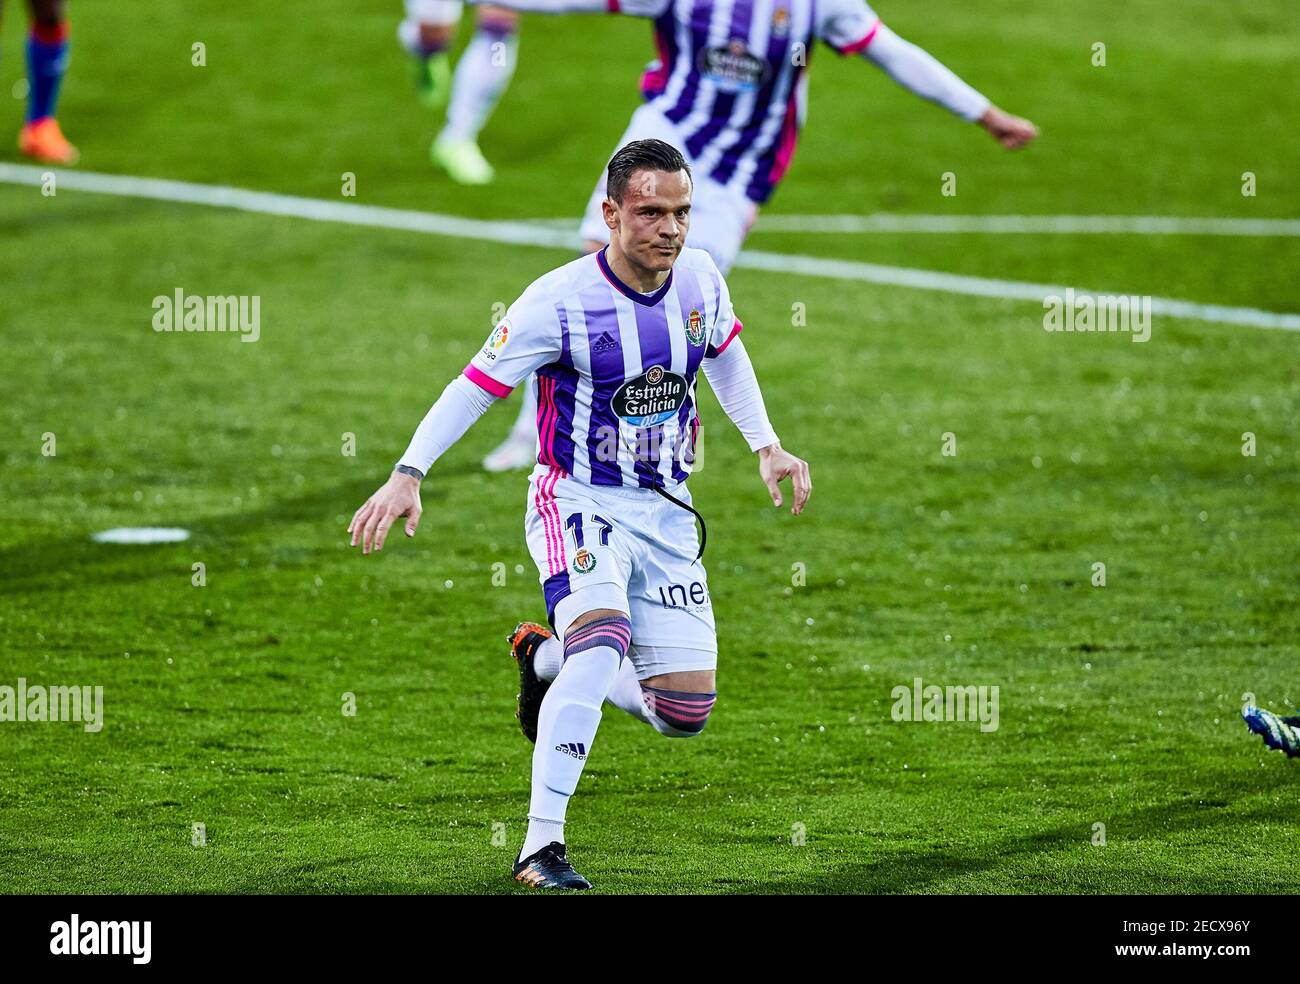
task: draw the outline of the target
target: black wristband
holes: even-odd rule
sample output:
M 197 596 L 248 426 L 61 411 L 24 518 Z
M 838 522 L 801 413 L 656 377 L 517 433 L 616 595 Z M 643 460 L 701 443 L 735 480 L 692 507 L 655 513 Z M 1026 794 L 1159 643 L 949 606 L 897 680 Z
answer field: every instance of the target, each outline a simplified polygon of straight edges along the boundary
M 394 472 L 413 477 L 418 481 L 422 481 L 424 477 L 424 473 L 413 467 L 400 464 L 395 467 Z

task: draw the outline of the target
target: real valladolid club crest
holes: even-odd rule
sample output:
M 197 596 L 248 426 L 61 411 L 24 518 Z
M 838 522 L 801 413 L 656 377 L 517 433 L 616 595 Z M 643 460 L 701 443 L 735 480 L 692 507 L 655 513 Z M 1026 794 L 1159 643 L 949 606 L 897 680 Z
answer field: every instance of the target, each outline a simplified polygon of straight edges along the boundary
M 705 336 L 704 322 L 703 317 L 698 309 L 692 309 L 687 319 L 686 326 L 686 334 L 689 342 L 693 345 L 699 345 L 703 343 Z
M 783 7 L 777 7 L 774 12 L 772 20 L 771 30 L 774 37 L 783 38 L 788 35 L 790 27 L 789 11 Z
M 572 566 L 577 573 L 587 573 L 593 570 L 596 566 L 596 558 L 590 551 L 585 548 L 580 548 L 573 556 Z

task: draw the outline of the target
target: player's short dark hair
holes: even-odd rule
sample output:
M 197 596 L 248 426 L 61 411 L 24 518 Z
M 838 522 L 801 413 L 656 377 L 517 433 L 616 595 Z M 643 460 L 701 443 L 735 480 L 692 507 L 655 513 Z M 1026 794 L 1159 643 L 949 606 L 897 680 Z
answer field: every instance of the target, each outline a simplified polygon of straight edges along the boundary
M 616 202 L 621 203 L 633 175 L 640 170 L 652 170 L 673 173 L 684 170 L 693 183 L 689 165 L 680 151 L 667 142 L 657 139 L 644 139 L 631 142 L 619 149 L 609 161 L 607 173 L 607 195 Z

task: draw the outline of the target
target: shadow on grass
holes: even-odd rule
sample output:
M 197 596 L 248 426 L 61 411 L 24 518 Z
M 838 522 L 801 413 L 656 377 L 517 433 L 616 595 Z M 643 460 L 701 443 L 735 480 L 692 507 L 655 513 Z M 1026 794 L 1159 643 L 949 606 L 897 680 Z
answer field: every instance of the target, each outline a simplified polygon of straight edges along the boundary
M 999 890 L 1003 894 L 1023 894 L 1240 893 L 1253 891 L 1251 873 L 1243 870 L 1238 878 L 1199 874 L 1170 862 L 1167 880 L 1160 880 L 1150 871 L 1129 871 L 1111 864 L 1105 848 L 1090 846 L 1091 819 L 1073 824 L 993 841 L 977 854 L 968 849 L 908 848 L 845 864 L 830 872 L 775 879 L 756 886 L 751 883 L 717 887 L 720 894 L 750 894 L 756 891 L 777 894 L 952 894 L 952 890 L 932 886 L 1002 869 L 1000 881 L 1021 880 L 1019 887 Z M 1226 828 L 1217 841 L 1224 849 L 1230 849 L 1237 831 L 1248 823 L 1277 823 L 1277 814 L 1262 807 L 1245 813 L 1230 810 L 1231 802 L 1189 795 L 1168 803 L 1105 817 L 1109 840 L 1152 841 L 1175 831 L 1182 833 Z M 1048 854 L 1096 850 L 1097 866 L 1076 866 L 1064 881 L 1057 877 L 1046 863 Z M 1244 795 L 1273 790 L 1262 786 L 1245 791 Z M 1223 779 L 1240 784 L 1240 775 Z
M 94 542 L 88 534 L 41 543 L 26 542 L 0 551 L 0 595 L 80 591 L 107 584 L 122 585 L 145 582 L 159 578 L 173 579 L 178 569 L 188 571 L 196 550 L 248 548 L 242 541 L 276 526 L 309 525 L 318 530 L 305 545 L 301 566 L 308 557 L 334 555 L 333 546 L 322 546 L 322 540 L 345 539 L 344 527 L 335 525 L 338 514 L 349 516 L 373 492 L 379 482 L 373 478 L 320 489 L 295 498 L 273 501 L 256 510 L 246 510 L 185 524 L 192 537 L 182 543 L 126 545 Z M 483 475 L 474 464 L 467 462 L 459 468 L 439 469 L 439 482 L 421 492 L 425 507 L 446 497 L 445 485 Z M 517 498 L 523 501 L 522 485 Z

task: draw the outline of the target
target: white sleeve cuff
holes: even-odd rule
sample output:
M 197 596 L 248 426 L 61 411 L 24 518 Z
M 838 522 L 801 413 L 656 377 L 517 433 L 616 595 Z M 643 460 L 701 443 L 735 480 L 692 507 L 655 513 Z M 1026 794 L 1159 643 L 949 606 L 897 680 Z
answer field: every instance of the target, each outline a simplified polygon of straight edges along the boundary
M 753 452 L 779 441 L 767 415 L 763 399 L 752 364 L 740 338 L 734 336 L 726 348 L 715 357 L 702 361 L 703 371 L 722 408 L 744 437 Z
M 987 98 L 963 81 L 954 73 L 926 51 L 902 38 L 881 23 L 863 54 L 901 85 L 916 94 L 940 105 L 957 115 L 971 122 L 980 119 L 991 105 Z
M 462 374 L 449 383 L 438 400 L 430 409 L 417 429 L 398 464 L 417 469 L 425 475 L 433 463 L 464 434 L 495 401 L 494 397 Z

